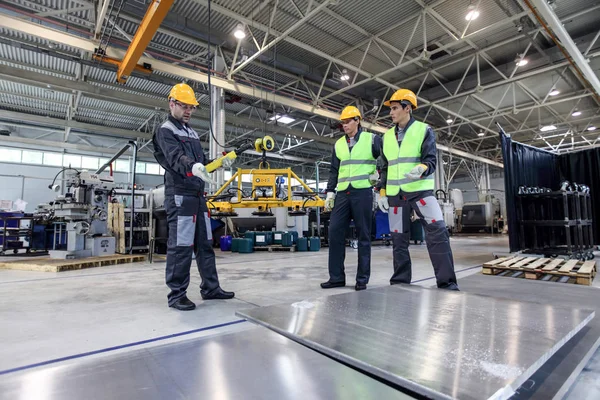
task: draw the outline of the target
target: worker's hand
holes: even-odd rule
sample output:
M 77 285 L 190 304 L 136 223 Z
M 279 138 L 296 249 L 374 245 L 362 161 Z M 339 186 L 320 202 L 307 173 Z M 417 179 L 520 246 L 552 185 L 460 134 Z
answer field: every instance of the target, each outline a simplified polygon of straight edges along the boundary
M 235 159 L 227 157 L 224 157 L 222 161 L 222 167 L 225 168 L 229 168 L 234 164 L 235 160 Z
M 419 164 L 406 174 L 405 173 L 405 177 L 412 180 L 416 180 L 421 179 L 422 175 L 426 171 L 428 167 L 427 166 L 423 164 Z
M 197 177 L 201 178 L 204 181 L 211 184 L 216 184 L 216 182 L 211 179 L 210 175 L 206 170 L 205 166 L 201 163 L 197 163 L 192 166 L 192 174 Z
M 381 211 L 385 213 L 388 213 L 389 208 L 389 204 L 385 189 L 381 189 L 380 192 L 380 196 L 378 200 L 378 206 Z
M 330 211 L 333 209 L 334 205 L 335 197 L 335 193 L 333 192 L 328 192 L 327 195 L 325 202 L 325 209 L 326 211 Z
M 369 181 L 372 186 L 375 186 L 379 180 L 380 178 L 379 174 L 376 170 L 373 174 L 369 175 Z

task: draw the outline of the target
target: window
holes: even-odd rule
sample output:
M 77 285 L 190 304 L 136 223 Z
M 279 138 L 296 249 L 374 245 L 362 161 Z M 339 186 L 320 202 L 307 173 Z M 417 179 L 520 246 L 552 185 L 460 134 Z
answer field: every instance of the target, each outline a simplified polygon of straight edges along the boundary
M 142 162 L 137 162 L 136 165 L 136 173 L 140 173 L 142 174 L 146 173 L 146 163 Z
M 95 157 L 89 157 L 83 156 L 81 162 L 81 167 L 87 169 L 92 170 L 94 171 L 98 169 L 99 165 L 99 159 Z
M 7 162 L 11 162 L 20 163 L 21 161 L 21 150 L 11 149 L 5 148 L 1 148 L 0 151 L 0 160 Z
M 99 158 L 98 161 L 98 168 L 99 168 L 103 166 L 110 160 L 107 158 Z M 111 168 L 107 166 L 105 170 L 105 172 L 107 172 L 108 173 L 110 169 Z M 113 162 L 113 166 L 114 168 L 114 164 Z
M 66 154 L 63 157 L 63 167 L 81 168 L 81 156 Z
M 146 166 L 146 173 L 148 174 L 159 175 L 160 173 L 159 169 L 160 167 L 158 164 L 154 163 L 147 163 Z
M 119 172 L 126 172 L 126 173 L 130 172 L 130 164 L 129 160 L 119 160 L 119 159 L 115 161 L 115 164 L 114 171 Z
M 53 166 L 62 166 L 62 161 L 63 155 L 58 153 L 50 153 L 44 152 L 43 163 L 44 165 Z
M 164 167 L 163 169 L 160 165 L 159 167 L 159 173 L 160 175 L 164 175 L 165 173 Z
M 43 153 L 34 151 L 23 150 L 22 153 L 22 161 L 23 163 L 34 164 L 42 164 L 43 162 Z

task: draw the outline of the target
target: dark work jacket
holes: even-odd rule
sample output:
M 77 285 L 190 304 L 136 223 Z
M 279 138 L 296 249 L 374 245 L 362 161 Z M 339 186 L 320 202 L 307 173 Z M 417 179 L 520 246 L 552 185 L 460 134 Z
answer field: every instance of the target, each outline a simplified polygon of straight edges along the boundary
M 164 180 L 165 186 L 165 195 L 189 195 L 202 196 L 204 193 L 205 182 L 192 174 L 192 166 L 197 163 L 207 164 L 207 159 L 203 151 L 198 134 L 188 125 L 181 122 L 170 116 L 153 136 L 154 154 L 157 161 L 165 170 Z

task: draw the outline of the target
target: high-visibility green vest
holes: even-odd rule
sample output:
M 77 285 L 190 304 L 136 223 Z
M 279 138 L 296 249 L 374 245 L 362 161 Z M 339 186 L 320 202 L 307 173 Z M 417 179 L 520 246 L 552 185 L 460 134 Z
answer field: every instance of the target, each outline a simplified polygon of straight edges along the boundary
M 421 148 L 427 129 L 427 125 L 419 121 L 414 121 L 405 132 L 405 135 L 399 146 L 395 132 L 395 127 L 389 129 L 383 136 L 383 152 L 388 162 L 388 166 L 386 190 L 386 195 L 391 196 L 397 195 L 400 190 L 407 193 L 434 189 L 434 179 L 433 174 L 418 180 L 412 180 L 405 177 L 405 174 L 421 163 Z
M 368 177 L 376 171 L 376 161 L 373 157 L 372 151 L 373 135 L 371 132 L 362 131 L 358 141 L 350 151 L 345 135 L 336 141 L 335 148 L 336 155 L 340 162 L 340 166 L 338 172 L 338 182 L 336 190 L 345 190 L 350 186 L 357 189 L 372 187 Z

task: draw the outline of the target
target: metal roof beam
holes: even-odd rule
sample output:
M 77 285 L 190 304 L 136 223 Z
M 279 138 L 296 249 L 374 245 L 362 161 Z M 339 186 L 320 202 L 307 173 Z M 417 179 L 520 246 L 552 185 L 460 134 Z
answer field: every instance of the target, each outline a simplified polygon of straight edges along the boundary
M 276 44 L 287 37 L 295 30 L 305 23 L 305 22 L 318 13 L 327 6 L 330 0 L 326 0 L 295 23 L 283 33 L 279 35 L 268 44 L 262 47 L 259 51 L 255 53 L 240 65 L 231 71 L 230 76 L 241 70 L 251 62 L 257 58 L 266 51 L 273 47 Z
M 219 77 L 211 77 L 211 83 L 227 90 L 243 94 L 254 98 L 258 98 L 297 109 L 304 112 L 317 115 L 334 120 L 338 120 L 338 113 L 321 109 L 309 104 L 247 86 Z M 60 43 L 83 50 L 93 52 L 96 44 L 92 41 L 16 18 L 0 15 L 0 26 L 45 38 Z M 150 63 L 155 71 L 159 71 L 203 83 L 208 83 L 208 76 L 203 73 L 185 68 L 174 66 L 170 63 L 142 58 L 142 61 Z M 501 167 L 501 164 L 486 158 L 477 156 L 470 153 L 438 144 L 439 149 L 467 158 L 473 159 Z M 321 142 L 334 143 L 335 139 L 302 132 L 296 136 Z M 247 119 L 238 118 L 240 125 L 252 126 L 252 121 L 259 125 L 259 129 L 264 129 L 264 123 Z M 388 129 L 381 126 L 365 123 L 365 128 L 378 132 L 383 133 Z M 436 104 L 435 107 L 448 114 L 464 118 L 453 111 Z M 108 56 L 121 56 L 120 52 L 107 48 Z M 115 99 L 126 97 L 125 92 L 119 92 Z M 236 124 L 232 121 L 235 117 L 227 115 L 226 119 L 229 123 Z M 475 122 L 474 125 L 486 130 L 491 131 L 488 128 Z M 388 82 L 381 80 L 385 84 L 397 89 L 397 87 Z M 149 100 L 137 98 L 138 103 Z M 421 99 L 425 106 L 430 103 L 425 100 Z M 279 127 L 270 127 L 270 131 Z M 354 71 L 357 67 L 351 67 Z M 81 84 L 79 81 L 73 84 Z M 288 131 L 284 134 L 293 133 Z M 286 130 L 288 128 L 278 128 Z

